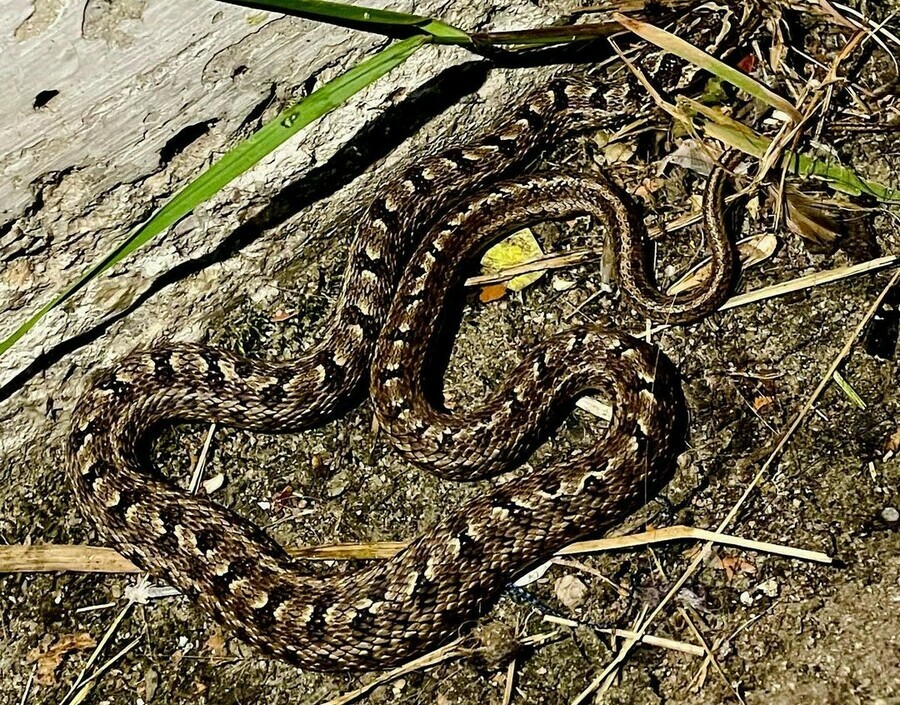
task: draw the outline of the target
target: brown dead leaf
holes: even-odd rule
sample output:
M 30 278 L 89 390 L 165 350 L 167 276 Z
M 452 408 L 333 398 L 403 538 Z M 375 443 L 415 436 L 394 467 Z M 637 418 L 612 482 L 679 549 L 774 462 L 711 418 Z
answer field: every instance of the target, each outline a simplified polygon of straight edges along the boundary
M 72 634 L 65 634 L 60 636 L 49 646 L 39 646 L 29 652 L 26 657 L 26 661 L 37 665 L 35 680 L 42 685 L 56 685 L 55 673 L 61 664 L 66 654 L 76 651 L 89 650 L 96 647 L 96 642 L 89 633 L 83 632 Z
M 773 402 L 773 398 L 769 396 L 765 395 L 760 395 L 755 397 L 752 403 L 754 410 L 758 412 L 764 409 L 769 406 Z
M 743 239 L 736 244 L 737 253 L 742 269 L 750 268 L 771 257 L 778 248 L 778 239 L 769 233 Z M 711 262 L 709 258 L 705 258 L 701 263 L 691 269 L 667 290 L 668 295 L 676 295 L 698 286 L 705 285 L 709 275 Z
M 827 254 L 834 252 L 836 243 L 844 229 L 839 214 L 835 209 L 825 207 L 821 202 L 789 185 L 786 190 L 785 206 L 786 224 L 791 231 L 801 237 L 813 252 Z
M 279 309 L 272 315 L 271 320 L 276 323 L 284 322 L 294 317 L 298 314 L 298 310 L 294 309 Z
M 222 630 L 218 627 L 210 634 L 205 643 L 206 648 L 210 651 L 213 656 L 222 657 L 228 655 L 225 647 L 227 638 Z
M 738 574 L 756 575 L 757 571 L 755 564 L 739 556 L 727 556 L 723 558 L 717 557 L 714 562 L 713 566 L 725 571 L 727 581 L 730 581 Z
M 887 439 L 884 445 L 885 451 L 895 453 L 900 449 L 900 427 L 898 427 Z
M 505 283 L 500 283 L 483 286 L 479 294 L 479 300 L 483 303 L 489 303 L 493 301 L 501 299 L 506 293 L 507 287 Z

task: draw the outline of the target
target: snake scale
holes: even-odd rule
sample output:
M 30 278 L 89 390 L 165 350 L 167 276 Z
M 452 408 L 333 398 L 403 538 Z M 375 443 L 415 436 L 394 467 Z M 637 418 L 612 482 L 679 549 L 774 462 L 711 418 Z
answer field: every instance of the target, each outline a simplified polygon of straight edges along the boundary
M 427 156 L 403 169 L 381 189 L 356 229 L 333 321 L 316 347 L 299 359 L 280 361 L 254 359 L 199 345 L 164 346 L 135 352 L 97 377 L 77 405 L 67 446 L 66 469 L 79 509 L 94 522 L 101 536 L 142 568 L 168 580 L 200 608 L 267 653 L 312 670 L 382 669 L 456 636 L 460 626 L 486 612 L 511 579 L 568 542 L 611 529 L 664 485 L 683 446 L 686 429 L 684 401 L 674 366 L 652 345 L 592 326 L 579 326 L 554 336 L 528 352 L 510 376 L 476 408 L 452 413 L 434 406 L 423 390 L 423 362 L 448 292 L 459 279 L 460 264 L 516 226 L 587 213 L 607 226 L 617 251 L 618 281 L 634 308 L 657 319 L 685 321 L 709 312 L 727 295 L 733 264 L 722 220 L 724 169 L 715 169 L 706 186 L 705 223 L 714 261 L 709 286 L 679 301 L 658 292 L 646 265 L 646 234 L 638 209 L 615 187 L 598 175 L 557 172 L 500 180 L 532 159 L 543 147 L 571 133 L 594 128 L 614 129 L 636 116 L 635 101 L 646 110 L 645 94 L 628 78 L 614 89 L 589 78 L 555 77 L 536 90 L 495 130 L 471 143 Z M 205 497 L 189 495 L 158 474 L 145 457 L 148 441 L 162 423 L 214 422 L 259 432 L 293 432 L 337 417 L 360 399 L 368 382 L 377 420 L 395 446 L 411 460 L 447 477 L 466 480 L 491 475 L 521 463 L 584 392 L 598 393 L 616 404 L 609 432 L 593 447 L 491 488 L 467 505 L 452 511 L 392 559 L 342 575 L 312 576 L 257 526 Z M 715 36 L 716 15 L 700 13 L 684 32 Z

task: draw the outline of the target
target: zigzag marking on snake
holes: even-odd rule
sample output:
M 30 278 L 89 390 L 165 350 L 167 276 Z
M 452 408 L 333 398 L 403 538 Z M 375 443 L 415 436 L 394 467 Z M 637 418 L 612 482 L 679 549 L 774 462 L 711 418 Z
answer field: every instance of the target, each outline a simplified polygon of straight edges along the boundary
M 732 259 L 721 219 L 723 170 L 714 171 L 707 187 L 706 226 L 714 257 L 709 287 L 678 301 L 658 293 L 646 265 L 645 234 L 637 209 L 616 188 L 598 176 L 558 173 L 499 180 L 531 159 L 540 148 L 572 132 L 592 128 L 614 129 L 637 114 L 630 101 L 643 94 L 629 80 L 613 90 L 586 79 L 557 77 L 535 91 L 491 135 L 422 159 L 399 173 L 373 201 L 351 245 L 337 309 L 320 343 L 304 357 L 287 361 L 254 360 L 196 344 L 137 351 L 98 377 L 75 408 L 65 467 L 80 510 L 95 522 L 100 535 L 141 567 L 168 580 L 205 611 L 263 650 L 313 670 L 383 669 L 442 642 L 490 608 L 511 579 L 568 542 L 607 531 L 656 492 L 667 479 L 685 439 L 684 402 L 674 367 L 656 348 L 628 337 L 585 325 L 556 335 L 526 354 L 511 375 L 479 407 L 456 415 L 431 407 L 422 390 L 423 358 L 444 300 L 462 261 L 514 226 L 585 213 L 606 224 L 614 235 L 620 285 L 633 306 L 657 319 L 684 321 L 710 311 L 728 293 Z M 259 432 L 291 432 L 320 424 L 357 403 L 369 380 L 376 416 L 390 438 L 413 461 L 451 478 L 468 479 L 492 474 L 521 462 L 582 393 L 595 392 L 616 403 L 611 428 L 594 447 L 492 488 L 462 508 L 452 510 L 393 559 L 340 576 L 310 576 L 257 526 L 202 496 L 190 496 L 157 474 L 139 451 L 160 423 L 215 422 Z

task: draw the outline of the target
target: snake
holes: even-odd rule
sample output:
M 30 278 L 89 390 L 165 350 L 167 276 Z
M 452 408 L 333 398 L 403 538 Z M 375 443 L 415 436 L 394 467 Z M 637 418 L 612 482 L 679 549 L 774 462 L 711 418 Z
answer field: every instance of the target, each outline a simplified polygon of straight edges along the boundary
M 703 219 L 712 259 L 707 285 L 681 297 L 666 296 L 657 287 L 647 257 L 647 235 L 639 207 L 604 175 L 562 170 L 515 174 L 545 148 L 568 135 L 591 129 L 616 129 L 639 113 L 632 101 L 648 101 L 629 78 L 615 88 L 588 76 L 558 75 L 544 81 L 495 128 L 469 142 L 416 159 L 383 184 L 358 223 L 330 324 L 312 349 L 294 360 L 268 360 L 199 344 L 162 345 L 135 351 L 94 378 L 75 406 L 65 452 L 66 474 L 78 508 L 95 526 L 100 536 L 141 568 L 171 583 L 202 611 L 263 652 L 311 671 L 382 670 L 444 643 L 489 610 L 511 580 L 571 541 L 608 532 L 666 484 L 686 441 L 686 405 L 675 365 L 655 346 L 596 325 L 580 325 L 552 336 L 525 353 L 516 368 L 479 405 L 462 411 L 446 410 L 425 387 L 426 360 L 448 299 L 459 286 L 463 263 L 506 233 L 524 224 L 586 215 L 604 225 L 614 248 L 619 285 L 632 307 L 656 320 L 690 321 L 714 310 L 729 292 L 734 262 L 723 216 L 727 167 L 714 167 L 704 193 Z M 615 409 L 609 428 L 591 447 L 489 487 L 465 505 L 451 509 L 393 558 L 334 575 L 318 575 L 296 560 L 258 526 L 206 496 L 188 494 L 155 469 L 146 450 L 161 426 L 176 423 L 212 422 L 260 433 L 289 433 L 318 426 L 357 405 L 368 392 L 379 427 L 400 454 L 431 472 L 456 480 L 482 479 L 517 466 L 557 427 L 579 396 L 589 393 L 608 399 Z M 702 13 L 698 31 L 710 33 L 716 26 Z

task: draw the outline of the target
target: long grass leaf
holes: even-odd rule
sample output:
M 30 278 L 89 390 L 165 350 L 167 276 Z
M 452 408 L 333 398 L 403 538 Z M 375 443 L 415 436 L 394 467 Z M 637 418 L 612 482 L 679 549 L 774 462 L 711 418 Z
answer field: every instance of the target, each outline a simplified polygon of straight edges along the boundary
M 424 16 L 343 3 L 331 2 L 324 0 L 222 0 L 227 3 L 250 8 L 282 13 L 346 27 L 380 33 L 389 32 L 393 33 L 400 27 L 432 36 L 436 42 L 451 44 L 467 44 L 472 43 L 467 33 L 453 26 Z
M 787 170 L 803 178 L 817 178 L 835 190 L 854 196 L 867 194 L 884 203 L 900 203 L 900 190 L 861 177 L 851 169 L 835 162 L 832 158 L 804 155 L 791 150 L 785 150 L 781 165 Z M 703 133 L 751 156 L 762 158 L 769 150 L 772 140 L 717 110 L 685 96 L 678 96 L 677 104 L 685 120 L 699 117 Z
M 303 100 L 285 110 L 255 133 L 227 152 L 201 175 L 182 189 L 144 224 L 135 229 L 121 245 L 87 270 L 74 282 L 64 289 L 0 343 L 0 356 L 4 353 L 32 328 L 44 315 L 68 299 L 86 284 L 192 211 L 196 206 L 211 197 L 232 180 L 247 170 L 304 127 L 334 109 L 356 93 L 403 62 L 430 39 L 424 35 L 418 35 L 399 41 L 322 86 Z

